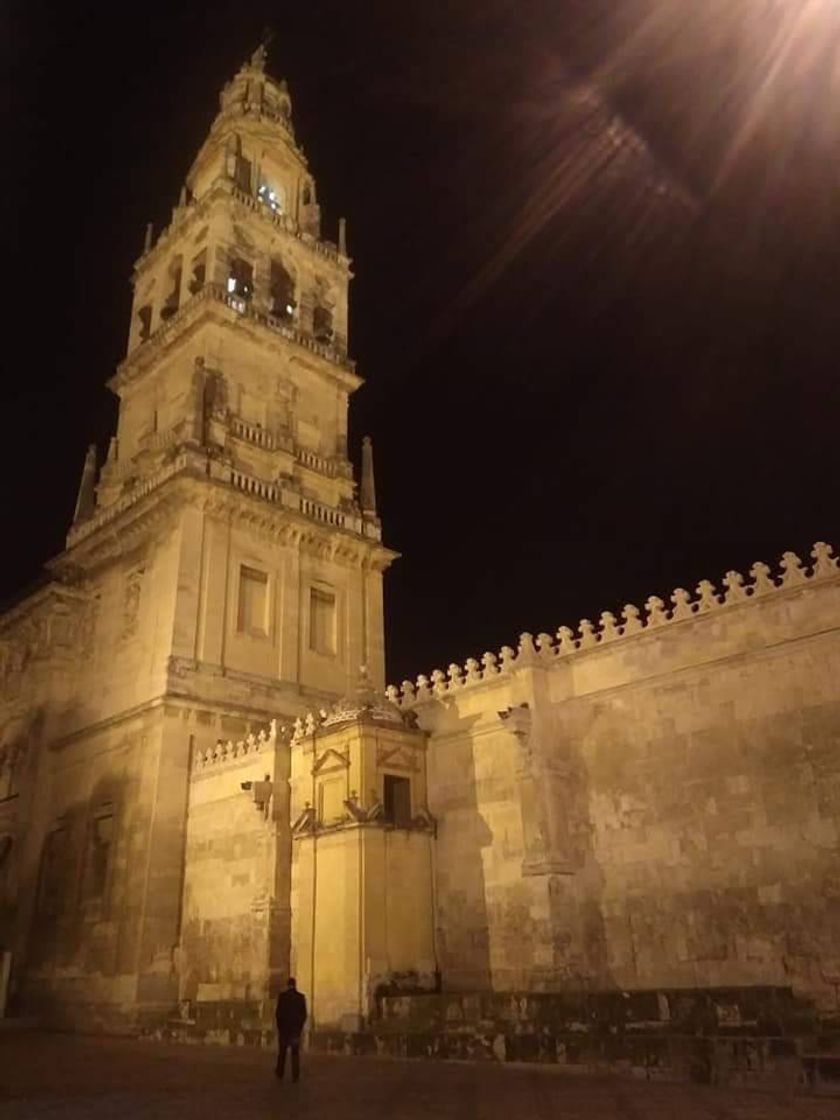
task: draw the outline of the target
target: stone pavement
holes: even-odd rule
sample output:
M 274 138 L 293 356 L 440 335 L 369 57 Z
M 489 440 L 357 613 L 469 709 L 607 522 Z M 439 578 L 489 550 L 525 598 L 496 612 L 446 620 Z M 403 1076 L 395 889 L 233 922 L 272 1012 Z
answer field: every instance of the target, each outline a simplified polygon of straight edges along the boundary
M 304 1076 L 300 1084 L 278 1083 L 273 1074 L 273 1053 L 251 1049 L 223 1048 L 27 1032 L 0 1032 L 0 1120 L 134 1120 L 141 1117 L 156 1120 L 282 1120 L 289 1116 L 305 1120 L 489 1120 L 719 1120 L 840 1120 L 840 1100 L 799 1097 L 786 1101 L 759 1093 L 721 1091 L 689 1085 L 648 1084 L 614 1078 L 597 1078 L 544 1068 L 448 1063 L 409 1062 L 314 1055 L 305 1058 Z

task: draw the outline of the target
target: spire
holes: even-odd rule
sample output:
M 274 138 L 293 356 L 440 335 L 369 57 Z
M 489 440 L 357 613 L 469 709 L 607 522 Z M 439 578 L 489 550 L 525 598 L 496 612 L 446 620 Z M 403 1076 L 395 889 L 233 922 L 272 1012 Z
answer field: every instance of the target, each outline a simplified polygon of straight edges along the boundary
M 96 458 L 96 444 L 90 444 L 87 450 L 74 513 L 74 523 L 87 518 L 94 512 L 95 504 Z
M 362 446 L 362 465 L 360 495 L 360 503 L 363 514 L 368 514 L 376 516 L 376 502 L 374 472 L 372 442 L 369 436 L 364 436 Z
M 264 72 L 267 60 L 268 50 L 274 37 L 274 32 L 272 28 L 266 25 L 263 30 L 261 41 L 257 48 L 250 57 L 250 68 Z
M 250 57 L 250 68 L 264 73 L 267 58 L 267 48 L 264 40 L 260 44 Z

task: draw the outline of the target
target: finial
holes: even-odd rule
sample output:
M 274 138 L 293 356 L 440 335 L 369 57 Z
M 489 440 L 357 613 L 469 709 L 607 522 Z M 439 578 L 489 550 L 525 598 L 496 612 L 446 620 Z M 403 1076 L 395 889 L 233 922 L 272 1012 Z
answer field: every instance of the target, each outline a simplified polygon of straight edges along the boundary
M 90 444 L 87 450 L 82 473 L 73 520 L 75 522 L 86 519 L 91 516 L 95 508 L 96 456 L 96 444 Z
M 374 474 L 372 442 L 369 436 L 364 436 L 362 444 L 362 468 L 360 492 L 360 503 L 363 514 L 376 515 L 376 500 Z
M 146 226 L 144 245 L 144 252 L 148 252 L 152 246 L 153 230 L 153 223 L 149 222 Z
M 346 218 L 339 218 L 338 231 L 338 249 L 342 256 L 347 256 L 347 225 Z
M 267 59 L 268 49 L 274 37 L 274 33 L 270 26 L 266 25 L 263 30 L 260 44 L 250 57 L 250 66 L 260 72 L 264 71 Z

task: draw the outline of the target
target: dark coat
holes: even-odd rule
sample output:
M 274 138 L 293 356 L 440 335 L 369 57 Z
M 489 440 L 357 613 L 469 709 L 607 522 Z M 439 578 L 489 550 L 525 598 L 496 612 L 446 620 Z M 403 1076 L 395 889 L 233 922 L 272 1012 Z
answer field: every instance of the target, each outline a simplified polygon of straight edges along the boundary
M 305 996 L 295 989 L 289 988 L 284 991 L 278 996 L 275 1015 L 278 1032 L 283 1038 L 295 1038 L 300 1036 L 307 1018 L 307 1008 Z

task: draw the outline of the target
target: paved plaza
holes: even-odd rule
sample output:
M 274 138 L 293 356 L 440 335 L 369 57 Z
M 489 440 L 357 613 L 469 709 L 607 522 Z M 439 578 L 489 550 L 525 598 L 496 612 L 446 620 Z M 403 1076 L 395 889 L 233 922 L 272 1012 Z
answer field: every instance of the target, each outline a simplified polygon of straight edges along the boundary
M 273 1073 L 273 1054 L 247 1049 L 195 1046 L 27 1032 L 0 1032 L 0 1119 L 5 1120 L 101 1120 L 145 1118 L 152 1120 L 256 1120 L 291 1117 L 316 1120 L 432 1120 L 634 1120 L 840 1120 L 840 1100 L 799 1097 L 786 1101 L 761 1093 L 720 1091 L 689 1085 L 648 1084 L 616 1078 L 598 1078 L 541 1068 L 308 1056 L 300 1084 L 278 1083 Z

